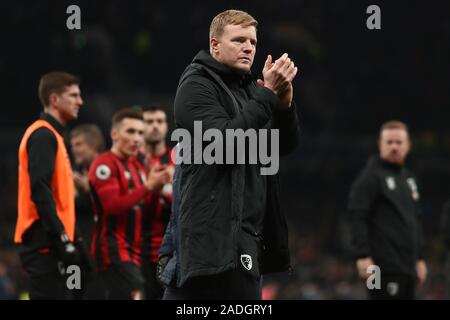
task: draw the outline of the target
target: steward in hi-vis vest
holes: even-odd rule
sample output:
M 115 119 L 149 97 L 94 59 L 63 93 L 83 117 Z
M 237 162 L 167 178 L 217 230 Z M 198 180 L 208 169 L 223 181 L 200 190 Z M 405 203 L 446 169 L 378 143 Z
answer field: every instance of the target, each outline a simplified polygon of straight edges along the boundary
M 89 261 L 89 257 L 79 253 L 86 253 L 82 240 L 77 234 L 75 226 L 75 201 L 74 184 L 71 165 L 62 135 L 67 122 L 77 118 L 79 109 L 83 103 L 80 94 L 78 77 L 62 72 L 53 72 L 45 75 L 41 78 L 39 89 L 39 96 L 44 107 L 39 119 L 29 126 L 25 132 L 20 144 L 18 157 L 19 163 L 18 190 L 18 214 L 14 240 L 18 247 L 23 266 L 29 276 L 30 282 L 30 299 L 69 299 L 73 296 L 66 284 L 66 268 L 71 265 L 80 266 L 80 262 Z

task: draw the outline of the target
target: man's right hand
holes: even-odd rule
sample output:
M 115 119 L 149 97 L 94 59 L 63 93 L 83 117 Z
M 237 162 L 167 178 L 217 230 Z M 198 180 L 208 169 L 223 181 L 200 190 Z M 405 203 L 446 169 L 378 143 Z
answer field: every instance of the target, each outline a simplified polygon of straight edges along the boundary
M 367 272 L 367 270 L 370 265 L 374 265 L 374 261 L 373 261 L 372 257 L 367 257 L 363 258 L 357 259 L 356 264 L 357 270 L 360 278 L 365 279 L 367 279 L 371 274 Z
M 152 192 L 159 192 L 165 184 L 170 183 L 171 178 L 170 169 L 166 166 L 168 165 L 153 165 L 151 167 L 146 180 L 145 185 L 148 190 Z
M 298 70 L 293 61 L 289 58 L 287 53 L 285 53 L 273 63 L 272 60 L 272 56 L 268 55 L 263 69 L 263 73 L 264 81 L 259 81 L 260 84 L 265 84 L 263 85 L 272 91 L 277 95 L 280 96 L 286 91 L 296 75 Z
M 163 287 L 165 287 L 165 284 L 161 282 L 160 278 L 161 278 L 162 273 L 163 273 L 166 266 L 171 258 L 171 256 L 167 255 L 160 257 L 156 268 L 156 277 L 159 284 Z
M 80 256 L 78 250 L 65 232 L 62 232 L 55 240 L 54 244 L 55 254 L 58 259 L 64 263 L 65 267 L 72 265 L 80 265 Z

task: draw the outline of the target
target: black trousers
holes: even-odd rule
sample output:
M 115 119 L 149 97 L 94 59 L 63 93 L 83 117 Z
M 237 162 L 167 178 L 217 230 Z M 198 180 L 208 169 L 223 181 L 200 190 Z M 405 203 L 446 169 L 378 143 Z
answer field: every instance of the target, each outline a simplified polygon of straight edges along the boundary
M 61 264 L 54 256 L 49 253 L 36 252 L 21 253 L 20 256 L 23 267 L 29 276 L 30 286 L 29 296 L 31 300 L 72 300 L 74 296 L 74 290 L 78 290 L 76 289 L 70 290 L 67 285 L 67 275 L 65 274 Z
M 200 276 L 189 279 L 181 288 L 168 287 L 165 291 L 163 300 L 231 300 L 235 299 L 240 300 L 261 300 L 262 293 L 261 280 L 249 274 L 239 268 L 218 275 Z
M 107 297 L 107 293 L 103 277 L 99 273 L 86 270 L 82 268 L 81 270 L 82 274 L 81 285 L 81 290 L 76 290 L 74 293 L 74 300 L 105 300 Z
M 141 273 L 140 267 L 137 266 L 132 263 L 118 263 L 109 265 L 106 271 L 103 272 L 103 277 L 107 291 L 107 299 L 114 300 L 142 300 L 144 293 L 144 279 Z
M 413 300 L 415 297 L 415 293 L 416 281 L 415 277 L 409 275 L 399 274 L 381 274 L 381 288 L 368 290 L 369 298 L 371 300 Z
M 142 265 L 142 273 L 144 277 L 145 281 L 145 300 L 161 300 L 163 296 L 164 291 L 162 287 L 157 280 L 156 275 L 156 270 L 157 264 L 152 263 L 150 260 L 143 260 Z

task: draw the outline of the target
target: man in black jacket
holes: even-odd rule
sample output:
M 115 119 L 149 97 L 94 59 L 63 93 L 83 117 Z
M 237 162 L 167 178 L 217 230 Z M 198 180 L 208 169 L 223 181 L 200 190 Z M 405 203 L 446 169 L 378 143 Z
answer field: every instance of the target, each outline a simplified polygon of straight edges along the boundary
M 290 270 L 290 260 L 287 242 L 287 228 L 285 219 L 280 209 L 279 175 L 261 175 L 262 163 L 227 164 L 181 163 L 179 177 L 174 185 L 180 192 L 174 199 L 174 211 L 165 239 L 176 239 L 172 252 L 160 254 L 172 271 L 172 276 L 159 278 L 170 285 L 165 294 L 165 299 L 261 299 L 260 274 Z M 194 121 L 200 121 L 205 130 L 212 129 L 219 131 L 224 137 L 227 130 L 240 130 L 279 129 L 279 150 L 282 155 L 289 152 L 297 145 L 299 131 L 295 105 L 292 100 L 293 94 L 292 82 L 297 72 L 297 68 L 286 53 L 274 63 L 268 55 L 263 71 L 264 80 L 255 81 L 250 71 L 256 51 L 256 20 L 244 11 L 228 10 L 216 16 L 210 25 L 210 52 L 200 51 L 182 75 L 175 100 L 175 122 L 178 128 L 184 129 L 195 136 Z M 253 149 L 249 141 L 246 150 Z
M 379 267 L 380 287 L 374 281 L 374 286 L 368 284 L 370 299 L 413 299 L 417 280 L 420 286 L 426 280 L 427 271 L 424 259 L 424 242 L 420 217 L 419 200 L 420 196 L 415 176 L 403 166 L 410 149 L 410 143 L 408 129 L 405 123 L 397 121 L 388 121 L 381 127 L 379 139 L 379 147 L 380 155 L 372 157 L 352 186 L 349 199 L 349 211 L 353 243 L 356 257 L 356 264 L 359 275 L 364 279 L 368 278 L 373 269 L 368 267 L 373 265 Z

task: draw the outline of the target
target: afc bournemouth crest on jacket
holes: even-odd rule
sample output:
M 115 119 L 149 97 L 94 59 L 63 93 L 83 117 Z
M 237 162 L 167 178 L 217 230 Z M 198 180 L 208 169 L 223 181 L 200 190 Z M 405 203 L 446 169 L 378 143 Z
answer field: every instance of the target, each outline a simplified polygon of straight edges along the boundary
M 396 296 L 398 294 L 399 288 L 399 284 L 395 282 L 390 282 L 388 283 L 387 284 L 387 288 L 386 286 L 387 291 L 390 296 Z
M 412 197 L 415 201 L 419 200 L 420 196 L 419 194 L 417 185 L 414 178 L 408 178 L 407 180 L 407 184 L 408 184 L 410 188 L 412 193 Z
M 245 269 L 250 270 L 252 269 L 252 259 L 250 255 L 246 254 L 242 254 L 240 258 L 241 262 Z
M 386 184 L 389 190 L 395 190 L 396 186 L 395 180 L 394 177 L 390 176 L 388 176 L 384 179 L 386 180 Z

